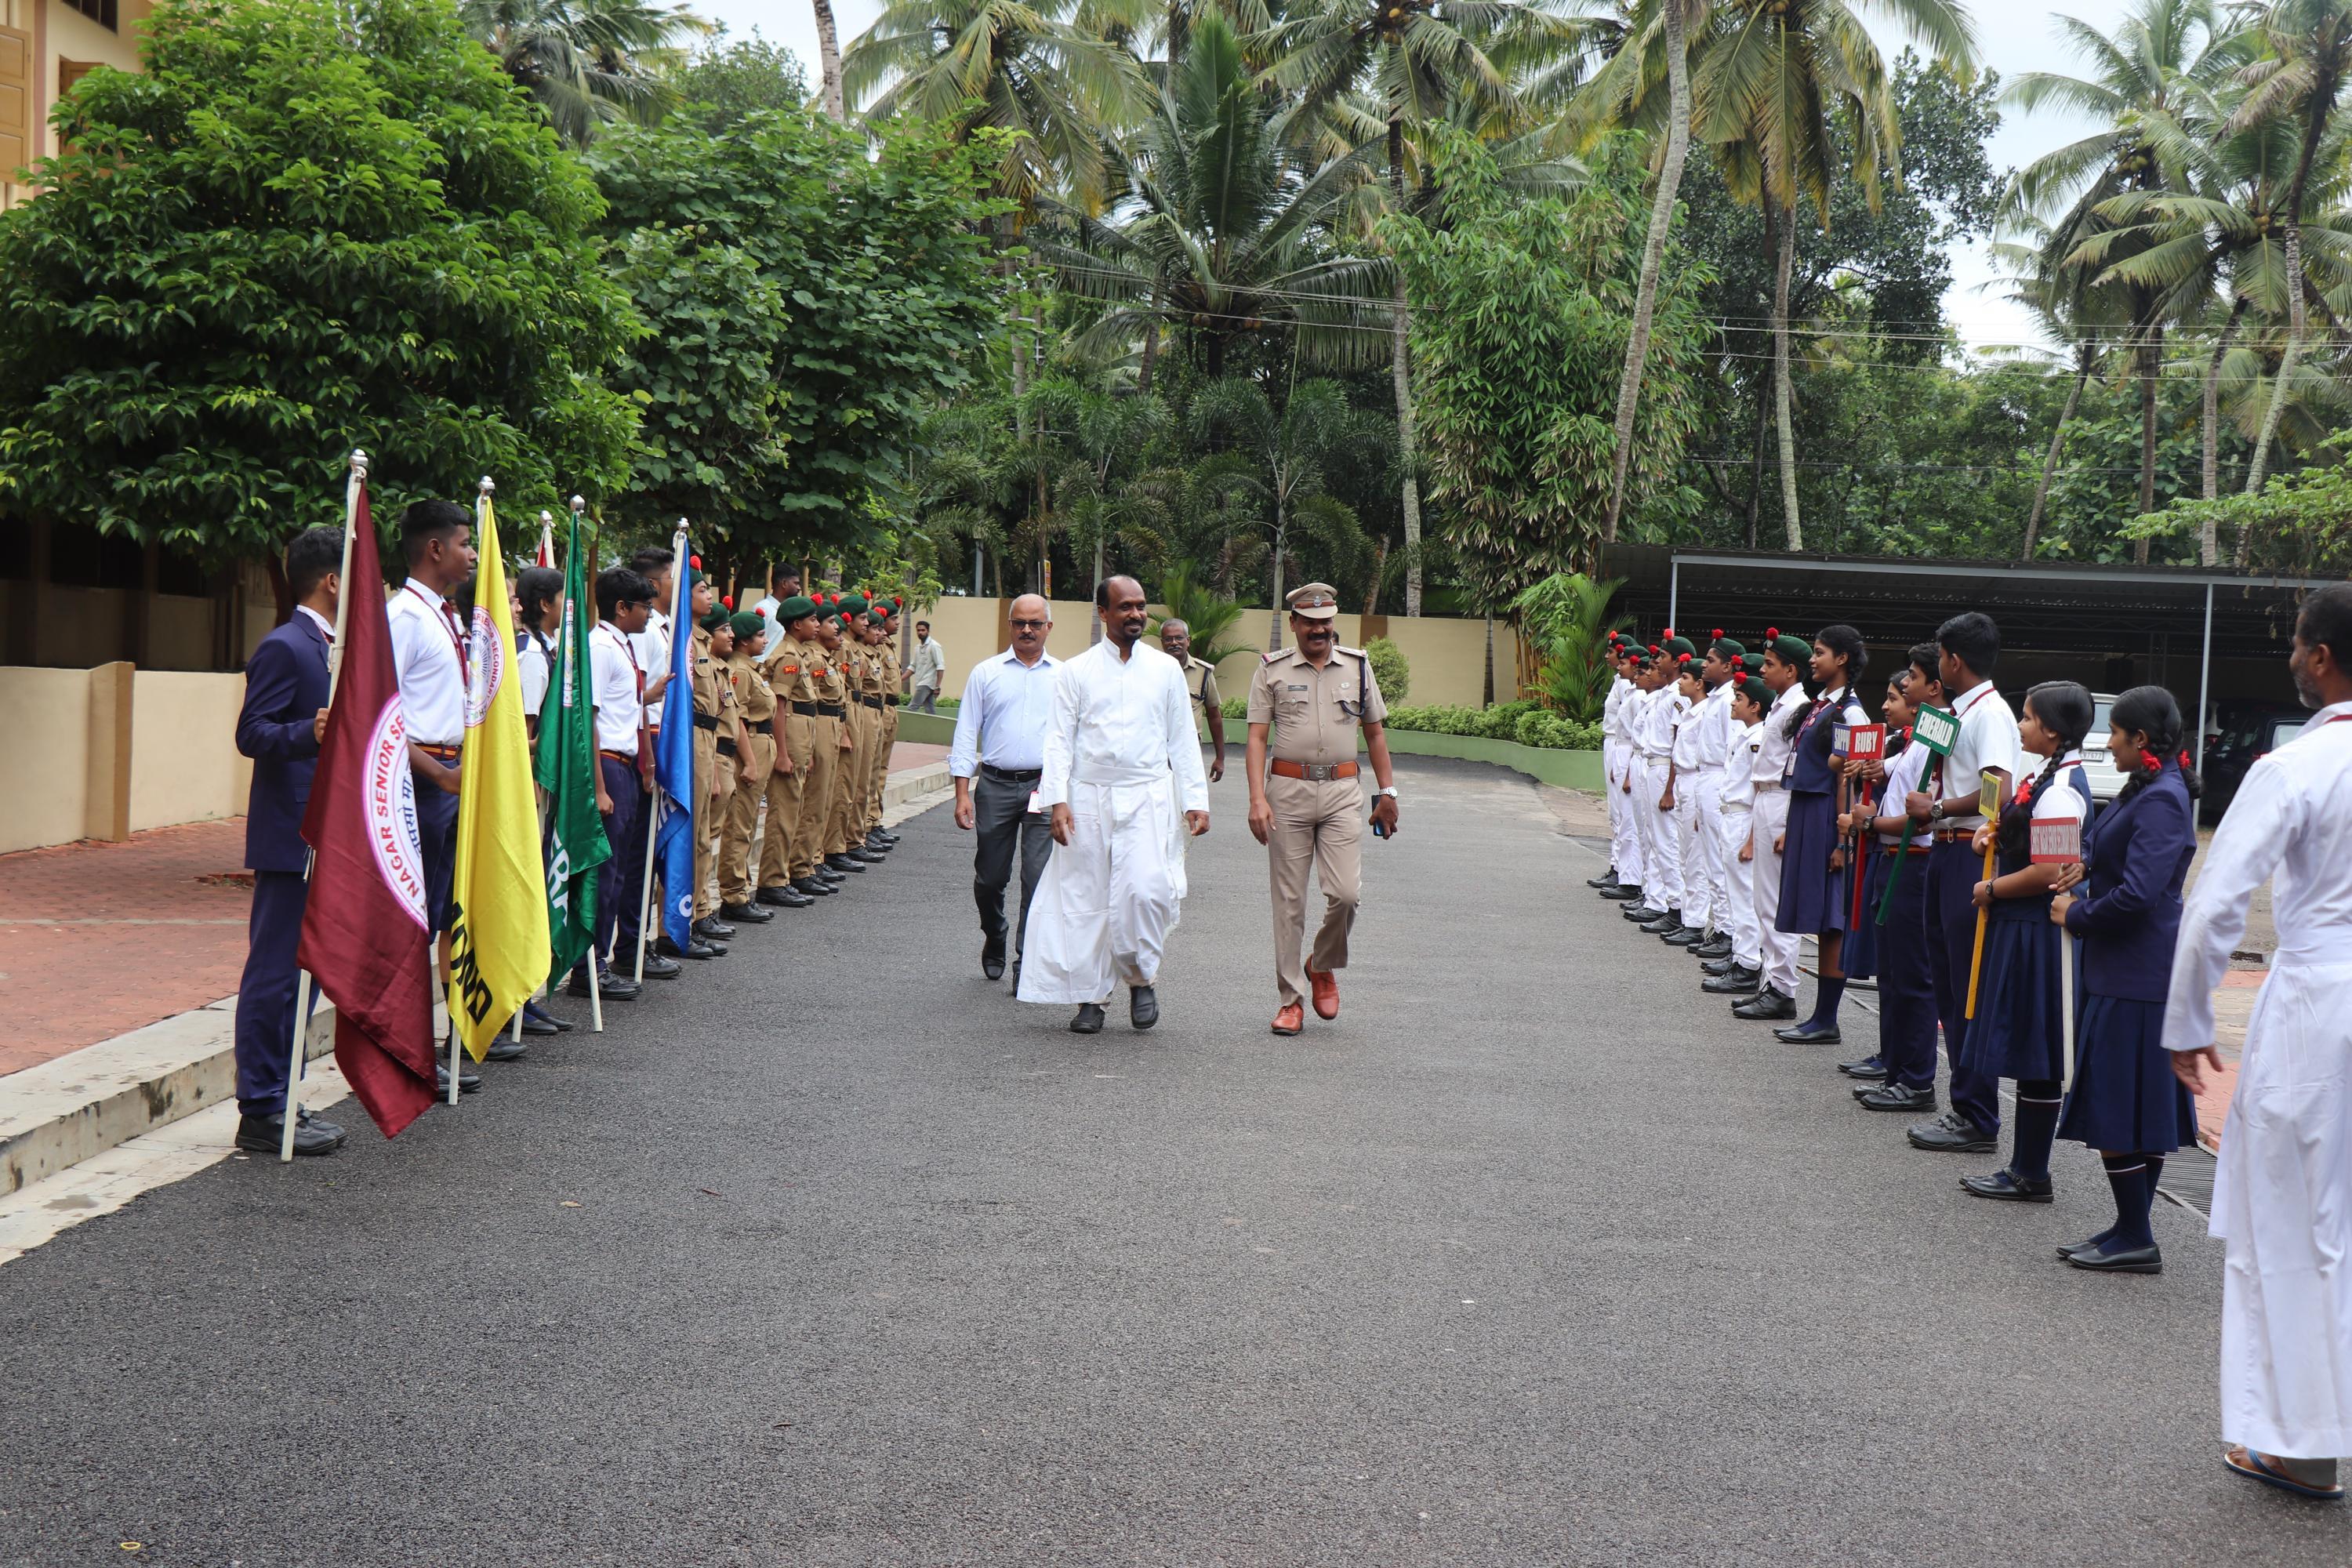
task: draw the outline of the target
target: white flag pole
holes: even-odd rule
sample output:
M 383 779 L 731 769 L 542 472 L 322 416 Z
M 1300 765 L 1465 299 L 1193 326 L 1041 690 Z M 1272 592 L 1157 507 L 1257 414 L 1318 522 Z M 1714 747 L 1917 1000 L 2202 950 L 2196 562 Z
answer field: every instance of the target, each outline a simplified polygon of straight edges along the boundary
M 340 675 L 351 595 L 350 573 L 359 500 L 364 487 L 368 458 L 362 449 L 354 448 L 348 460 L 346 513 L 336 616 L 329 654 L 331 709 Z M 289 1068 L 279 1152 L 281 1163 L 290 1163 L 299 1112 L 299 1089 L 305 1066 L 308 1016 L 313 980 L 308 970 L 298 970 L 298 983 L 289 1055 Z M 304 878 L 306 888 L 315 859 L 315 852 L 307 853 Z
M 635 979 L 642 986 L 646 950 L 652 940 L 651 926 L 653 911 L 651 898 L 657 826 L 664 806 L 656 757 L 656 780 L 648 794 L 645 871 L 642 880 L 639 928 Z M 688 583 L 686 550 L 688 533 L 686 520 L 681 516 L 673 538 L 673 586 L 669 629 L 674 666 L 675 641 L 680 631 L 678 612 L 689 602 L 683 586 Z M 671 693 L 664 692 L 665 711 Z

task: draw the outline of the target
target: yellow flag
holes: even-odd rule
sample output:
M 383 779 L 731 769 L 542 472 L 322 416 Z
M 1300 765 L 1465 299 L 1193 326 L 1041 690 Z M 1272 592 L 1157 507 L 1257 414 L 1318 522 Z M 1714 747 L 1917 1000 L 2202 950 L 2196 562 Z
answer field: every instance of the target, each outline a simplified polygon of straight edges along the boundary
M 549 972 L 550 936 L 530 751 L 526 733 L 505 573 L 487 479 L 478 508 L 477 546 L 479 557 L 467 653 L 467 709 L 452 901 L 450 1003 L 456 1027 L 466 1048 L 478 1060 Z

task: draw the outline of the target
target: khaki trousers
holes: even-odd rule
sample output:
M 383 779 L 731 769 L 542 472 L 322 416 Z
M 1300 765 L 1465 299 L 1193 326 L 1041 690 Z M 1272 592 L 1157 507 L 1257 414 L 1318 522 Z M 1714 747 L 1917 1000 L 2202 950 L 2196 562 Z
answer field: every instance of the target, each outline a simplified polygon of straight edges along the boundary
M 793 880 L 798 861 L 803 818 L 803 805 L 812 758 L 810 718 L 784 713 L 782 757 L 789 757 L 793 771 L 787 773 L 780 770 L 771 775 L 764 794 L 768 809 L 758 883 L 761 888 L 779 887 Z
M 848 708 L 846 721 L 854 748 L 836 768 L 835 787 L 827 814 L 826 854 L 843 854 L 852 843 L 850 830 L 853 817 L 861 805 L 864 771 L 872 750 L 872 736 L 868 721 L 871 710 L 853 699 Z
M 831 839 L 833 807 L 843 769 L 839 745 L 845 720 L 821 714 L 811 721 L 814 728 L 813 754 L 809 775 L 804 783 L 799 828 L 793 842 L 805 875 L 814 872 L 814 864 L 835 850 Z
M 748 738 L 749 758 L 756 776 L 752 781 L 740 781 L 730 800 L 719 868 L 721 900 L 728 904 L 750 903 L 756 889 L 751 880 L 753 840 L 768 773 L 773 763 L 773 741 L 761 727 Z
M 714 812 L 709 805 L 714 779 L 718 776 L 714 732 L 698 728 L 695 734 L 694 777 L 694 917 L 698 921 L 714 912 L 712 891 L 717 858 L 710 836 L 724 819 L 723 808 Z
M 1366 808 L 1358 777 L 1318 782 L 1269 774 L 1265 783 L 1275 822 L 1268 846 L 1277 984 L 1281 1005 L 1304 1004 L 1309 994 L 1306 968 L 1328 973 L 1348 965 L 1348 945 L 1360 900 L 1361 837 L 1366 829 Z M 1327 903 L 1310 954 L 1302 964 L 1307 886 L 1310 862 Z
M 865 826 L 870 831 L 880 826 L 883 811 L 883 797 L 889 769 L 890 757 L 898 724 L 899 708 L 887 706 L 877 717 L 878 724 L 877 746 L 868 788 Z

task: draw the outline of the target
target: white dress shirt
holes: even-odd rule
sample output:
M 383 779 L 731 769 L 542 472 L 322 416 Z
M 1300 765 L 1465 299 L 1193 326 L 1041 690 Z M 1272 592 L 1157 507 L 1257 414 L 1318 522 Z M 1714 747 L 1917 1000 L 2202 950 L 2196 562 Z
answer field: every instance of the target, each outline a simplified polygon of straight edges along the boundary
M 1174 773 L 1181 811 L 1207 811 L 1206 781 L 1182 668 L 1162 651 L 1139 641 L 1123 661 L 1108 637 L 1063 665 L 1054 682 L 1051 717 L 1046 729 L 1039 804 L 1046 807 L 1067 803 L 1074 784 L 1119 785 L 1145 783 Z
M 657 608 L 649 613 L 646 628 L 626 637 L 648 683 L 669 670 L 671 649 L 669 616 Z M 655 728 L 661 726 L 665 700 L 657 698 L 645 705 L 646 724 Z
M 1727 773 L 1720 797 L 1726 812 L 1751 810 L 1755 800 L 1754 757 L 1760 745 L 1761 723 L 1741 724 L 1735 720 L 1731 722 L 1727 742 Z
M 535 717 L 541 714 L 546 691 L 551 679 L 551 645 L 535 630 L 526 627 L 518 659 L 523 709 L 526 715 Z
M 1727 680 L 1710 689 L 1698 706 L 1694 717 L 1697 726 L 1697 767 L 1703 770 L 1721 770 L 1728 762 L 1732 733 L 1737 726 L 1731 713 L 1733 683 Z
M 1024 665 L 1009 647 L 1003 654 L 981 662 L 971 673 L 961 699 L 949 761 L 951 777 L 971 778 L 982 764 L 1003 771 L 1026 772 L 1043 768 L 1046 729 L 1052 714 L 1053 689 L 1062 664 L 1043 651 L 1034 665 Z
M 389 628 L 408 741 L 424 745 L 457 746 L 463 743 L 466 727 L 466 667 L 462 652 L 465 632 L 444 596 L 411 577 L 387 604 Z
M 1672 684 L 1652 691 L 1637 722 L 1636 740 L 1644 755 L 1654 760 L 1667 760 L 1671 756 L 1677 725 L 1687 704 Z
M 595 706 L 596 743 L 599 749 L 635 756 L 640 717 L 639 668 L 635 662 L 631 637 L 607 622 L 600 622 L 589 637 L 589 650 Z
M 1990 766 L 2007 770 L 2013 785 L 2021 781 L 2021 743 L 2017 721 L 1989 679 L 1960 696 L 1954 704 L 1958 731 L 1943 769 L 1941 784 L 1934 793 L 1943 799 L 1966 794 L 1973 797 L 1981 771 Z M 1972 830 L 1985 822 L 1981 814 L 1947 816 L 1936 825 L 1940 828 Z
M 1623 719 L 1628 699 L 1635 694 L 1637 689 L 1630 680 L 1621 674 L 1613 677 L 1610 689 L 1604 700 L 1602 726 L 1604 739 L 1622 743 L 1626 739 Z
M 1883 817 L 1903 816 L 1905 799 L 1910 793 L 1921 789 L 1928 763 L 1934 753 L 1915 740 L 1885 763 L 1885 776 L 1876 793 L 1875 800 L 1871 809 L 1874 816 Z M 1894 835 L 1879 834 L 1880 844 L 1890 847 L 1901 843 L 1900 832 Z M 1926 842 L 1926 830 L 1920 829 L 1913 834 L 1915 846 Z
M 1760 724 L 1759 744 L 1754 755 L 1752 780 L 1759 789 L 1779 787 L 1790 761 L 1794 742 L 1789 731 L 1790 711 L 1810 702 L 1801 683 L 1793 683 L 1776 696 Z

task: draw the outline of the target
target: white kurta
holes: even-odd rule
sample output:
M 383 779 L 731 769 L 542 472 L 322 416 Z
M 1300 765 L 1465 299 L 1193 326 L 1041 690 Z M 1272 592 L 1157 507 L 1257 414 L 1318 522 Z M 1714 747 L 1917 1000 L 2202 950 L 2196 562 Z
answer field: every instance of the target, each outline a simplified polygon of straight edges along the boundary
M 1027 915 L 1018 998 L 1033 1003 L 1105 1003 L 1121 980 L 1131 985 L 1153 984 L 1185 890 L 1182 810 L 1207 811 L 1206 783 L 1181 667 L 1159 649 L 1139 642 L 1123 661 L 1108 638 L 1066 662 L 1055 682 L 1039 791 L 1041 808 L 1067 804 L 1073 817 L 1072 843 L 1055 846 Z
M 2214 1039 L 2212 993 L 2227 968 L 2254 891 L 2270 879 L 2279 944 L 2250 1022 L 2216 1174 L 2210 1231 L 2227 1241 L 2221 1378 L 2222 1438 L 2269 1454 L 2299 1458 L 2352 1458 L 2352 703 L 2317 713 L 2298 739 L 2255 763 L 2230 807 L 2186 903 L 2178 940 L 2165 1022 L 2165 1045 L 2174 1052 L 2202 1048 Z

